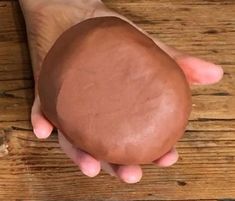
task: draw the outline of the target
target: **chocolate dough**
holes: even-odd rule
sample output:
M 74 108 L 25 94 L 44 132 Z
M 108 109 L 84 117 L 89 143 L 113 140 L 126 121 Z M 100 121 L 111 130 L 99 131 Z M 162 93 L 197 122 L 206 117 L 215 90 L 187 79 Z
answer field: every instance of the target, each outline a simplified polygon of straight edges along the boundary
M 183 73 L 176 63 L 156 45 L 153 41 L 127 22 L 115 17 L 100 17 L 86 20 L 74 26 L 61 35 L 49 52 L 44 61 L 39 79 L 39 93 L 42 109 L 45 115 L 65 136 L 73 145 L 87 152 L 98 159 L 118 164 L 143 164 L 150 163 L 170 150 L 184 132 L 191 108 L 191 98 L 189 87 Z

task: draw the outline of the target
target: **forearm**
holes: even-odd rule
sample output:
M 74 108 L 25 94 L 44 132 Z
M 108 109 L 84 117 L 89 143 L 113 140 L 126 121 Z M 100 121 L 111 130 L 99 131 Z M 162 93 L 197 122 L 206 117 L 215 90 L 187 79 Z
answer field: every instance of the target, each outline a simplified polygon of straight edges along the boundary
M 73 6 L 78 7 L 84 6 L 82 7 L 92 7 L 97 5 L 97 3 L 102 3 L 102 1 L 100 0 L 65 0 L 49 0 L 51 1 L 45 0 L 36 0 L 38 1 L 32 0 L 19 0 L 20 4 L 22 9 L 27 10 L 34 10 L 39 6 L 44 6 L 49 3 L 54 5 L 57 4 Z
M 33 70 L 35 80 L 36 82 L 39 75 L 42 63 L 47 53 L 52 46 L 55 42 L 58 37 L 66 30 L 72 26 L 92 16 L 96 9 L 103 9 L 104 6 L 100 0 L 49 0 L 19 0 L 25 19 L 27 30 L 28 39 L 31 57 Z

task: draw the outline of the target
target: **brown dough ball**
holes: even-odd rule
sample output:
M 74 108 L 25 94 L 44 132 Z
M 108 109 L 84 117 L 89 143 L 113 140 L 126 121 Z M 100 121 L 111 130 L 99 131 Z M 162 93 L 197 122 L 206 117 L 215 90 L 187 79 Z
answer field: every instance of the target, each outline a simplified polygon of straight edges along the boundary
M 45 115 L 65 136 L 73 145 L 87 152 L 98 159 L 118 164 L 143 164 L 150 163 L 170 150 L 184 132 L 191 108 L 191 96 L 188 84 L 183 73 L 176 63 L 156 45 L 153 41 L 127 22 L 115 17 L 100 17 L 86 20 L 74 26 L 61 35 L 47 55 L 44 61 L 39 79 L 39 93 L 42 109 Z

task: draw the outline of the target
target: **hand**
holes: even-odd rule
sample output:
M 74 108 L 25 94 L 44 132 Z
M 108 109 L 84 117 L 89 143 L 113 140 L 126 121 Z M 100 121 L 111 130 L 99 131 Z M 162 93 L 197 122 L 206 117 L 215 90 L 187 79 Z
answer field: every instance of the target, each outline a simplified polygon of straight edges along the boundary
M 90 177 L 96 176 L 100 171 L 101 167 L 107 172 L 118 177 L 122 180 L 128 183 L 136 183 L 141 179 L 142 175 L 142 171 L 140 166 L 119 166 L 96 160 L 96 159 L 81 150 L 77 149 L 71 144 L 69 143 L 60 131 L 58 131 L 59 142 L 61 147 L 68 156 L 72 159 L 75 164 L 79 166 L 82 172 L 86 175 Z M 218 82 L 222 78 L 223 74 L 223 70 L 219 67 L 213 64 L 191 56 L 182 53 L 168 46 L 164 46 L 166 47 L 165 51 L 172 56 L 184 72 L 190 84 L 212 84 Z M 40 129 L 34 132 L 40 138 L 45 138 L 49 136 L 53 128 L 51 124 L 47 121 L 43 115 L 40 110 L 40 103 L 38 98 L 36 98 L 33 106 L 31 119 L 34 127 Z M 152 162 L 156 165 L 160 167 L 165 167 L 173 165 L 178 159 L 178 154 L 174 147 L 172 150 L 160 158 Z
M 116 175 L 122 180 L 128 183 L 134 183 L 139 181 L 143 175 L 140 166 L 119 166 L 100 161 L 97 160 L 88 154 L 80 150 L 73 147 L 64 137 L 59 131 L 59 141 L 61 147 L 64 151 L 80 168 L 85 175 L 92 177 L 98 174 L 101 167 L 112 175 Z M 157 45 L 175 60 L 184 72 L 190 84 L 211 84 L 217 82 L 222 78 L 223 74 L 222 68 L 213 64 L 191 56 L 181 52 L 169 46 L 168 46 L 156 39 L 153 39 Z M 73 8 L 69 7 L 64 7 L 63 10 L 67 17 L 63 16 L 60 22 L 60 25 L 57 24 L 58 20 L 53 19 L 53 17 L 44 14 L 40 16 L 40 22 L 47 23 L 47 35 L 44 35 L 44 40 L 40 40 L 40 36 L 36 35 L 36 40 L 44 47 L 43 51 L 39 48 L 32 52 L 33 66 L 40 66 L 42 60 L 45 55 L 58 36 L 65 30 L 74 24 L 84 19 L 81 15 L 73 14 Z M 32 110 L 31 118 L 34 132 L 38 138 L 47 138 L 50 134 L 53 128 L 49 121 L 44 117 L 40 109 L 40 101 L 35 91 L 35 99 Z M 175 163 L 178 158 L 178 153 L 173 147 L 172 150 L 159 159 L 158 159 L 152 163 L 162 167 L 169 166 Z M 105 16 L 109 15 L 121 17 L 121 18 L 126 20 L 124 17 L 104 7 L 100 1 L 92 0 L 91 3 L 97 2 L 96 9 L 89 17 Z M 34 22 L 25 20 L 27 24 L 32 27 L 37 25 L 37 21 Z M 54 9 L 51 13 L 58 18 L 60 10 Z M 29 42 L 33 47 L 33 37 L 30 37 L 31 33 L 29 31 Z M 34 71 L 35 81 L 37 81 L 37 72 L 40 72 L 39 68 Z M 70 2 L 80 2 L 76 0 L 70 0 Z M 27 12 L 24 13 L 27 20 Z M 43 43 L 46 38 L 47 44 Z M 33 32 L 40 32 L 40 29 Z M 46 2 L 45 0 L 41 0 L 41 2 Z M 24 0 L 20 2 L 23 4 Z M 37 57 L 33 54 L 39 55 Z M 34 58 L 40 58 L 38 60 Z

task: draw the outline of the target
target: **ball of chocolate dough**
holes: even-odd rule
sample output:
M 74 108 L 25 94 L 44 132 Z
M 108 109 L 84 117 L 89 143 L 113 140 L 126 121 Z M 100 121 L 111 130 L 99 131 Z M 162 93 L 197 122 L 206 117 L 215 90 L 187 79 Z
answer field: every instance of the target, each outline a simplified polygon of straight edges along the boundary
M 147 164 L 160 157 L 171 149 L 183 134 L 187 123 L 191 108 L 191 93 L 184 74 L 174 61 L 165 53 L 148 37 L 127 22 L 115 17 L 100 17 L 86 20 L 70 28 L 60 36 L 45 58 L 39 78 L 39 93 L 42 110 L 47 118 L 57 127 L 74 146 L 83 150 L 98 159 L 117 164 Z

